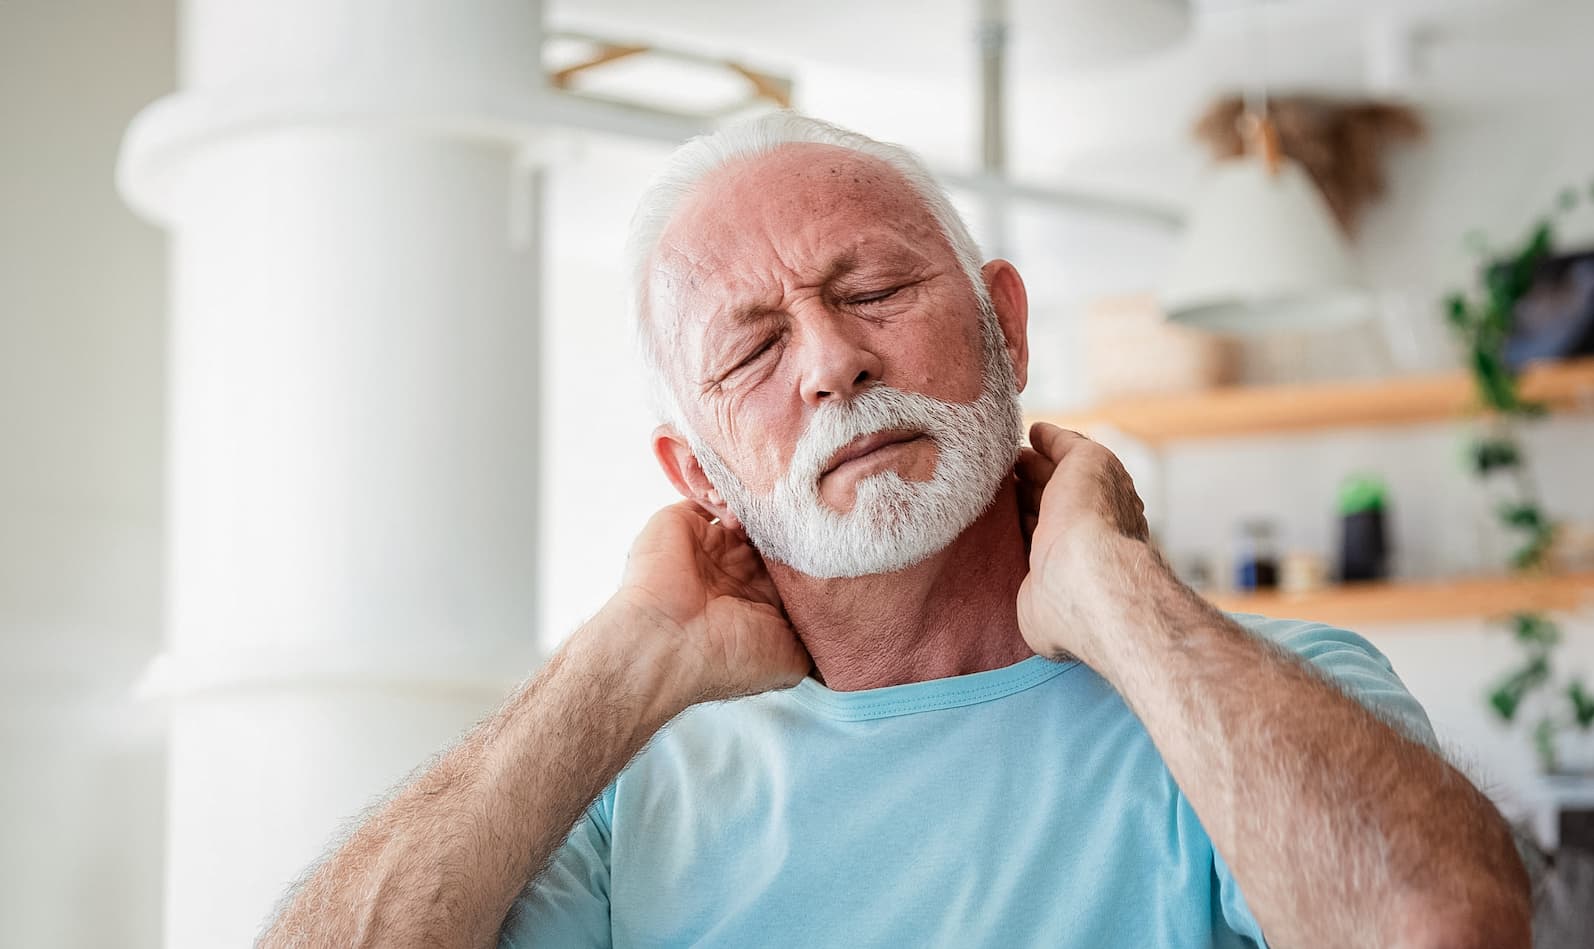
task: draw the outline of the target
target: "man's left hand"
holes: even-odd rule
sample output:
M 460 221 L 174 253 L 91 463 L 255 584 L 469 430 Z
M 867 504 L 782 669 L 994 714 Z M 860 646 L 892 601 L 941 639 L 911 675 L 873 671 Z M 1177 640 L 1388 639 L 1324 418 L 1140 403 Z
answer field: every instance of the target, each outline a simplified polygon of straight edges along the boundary
M 1166 569 L 1150 546 L 1144 506 L 1120 460 L 1105 447 L 1079 434 L 1039 421 L 1029 430 L 1033 448 L 1022 448 L 1017 468 L 1020 504 L 1030 542 L 1030 571 L 1018 594 L 1020 631 L 1037 654 L 1053 657 L 1073 655 L 1098 668 L 1103 657 L 1092 636 L 1101 626 L 1102 607 L 1135 587 L 1130 575 L 1146 568 Z

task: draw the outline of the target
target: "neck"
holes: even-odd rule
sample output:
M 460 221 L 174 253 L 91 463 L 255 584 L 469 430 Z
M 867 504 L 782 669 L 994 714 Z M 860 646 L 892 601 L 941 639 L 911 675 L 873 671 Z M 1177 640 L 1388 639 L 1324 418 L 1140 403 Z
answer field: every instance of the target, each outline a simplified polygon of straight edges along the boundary
M 1029 569 L 1013 479 L 1007 479 L 990 508 L 943 551 L 918 564 L 898 572 L 847 579 L 817 579 L 796 572 L 782 564 L 770 563 L 770 570 L 794 629 L 812 657 L 821 681 L 835 691 L 854 691 L 984 671 L 1010 665 L 1034 654 L 1019 632 L 1016 603 L 1018 591 Z

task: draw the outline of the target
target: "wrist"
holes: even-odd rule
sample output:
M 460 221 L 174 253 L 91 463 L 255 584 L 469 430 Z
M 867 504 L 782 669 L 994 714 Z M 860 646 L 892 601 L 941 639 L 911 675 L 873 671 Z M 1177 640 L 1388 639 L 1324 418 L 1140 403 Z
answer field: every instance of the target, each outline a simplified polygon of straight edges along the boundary
M 1074 566 L 1060 582 L 1052 598 L 1059 631 L 1073 633 L 1063 646 L 1111 681 L 1115 669 L 1147 644 L 1165 626 L 1158 615 L 1187 591 L 1172 575 L 1154 549 L 1148 543 L 1112 530 L 1079 535 L 1065 560 Z
M 1079 566 L 1075 581 L 1077 587 L 1076 608 L 1084 621 L 1096 622 L 1109 621 L 1135 609 L 1147 599 L 1155 585 L 1160 584 L 1165 569 L 1153 548 L 1146 542 L 1112 531 L 1103 531 L 1082 540 L 1081 546 L 1070 559 Z
M 696 701 L 687 671 L 681 668 L 680 630 L 655 611 L 617 593 L 572 637 L 570 646 L 580 662 L 598 673 L 597 679 L 615 697 L 635 707 L 644 726 L 657 730 Z

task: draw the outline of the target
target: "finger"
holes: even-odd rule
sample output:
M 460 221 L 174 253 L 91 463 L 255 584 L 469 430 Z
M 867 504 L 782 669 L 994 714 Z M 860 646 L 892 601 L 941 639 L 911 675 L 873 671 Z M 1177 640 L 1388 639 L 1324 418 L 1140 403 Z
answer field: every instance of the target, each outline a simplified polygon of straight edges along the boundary
M 1029 434 L 1031 443 L 1038 452 L 1051 460 L 1054 464 L 1059 463 L 1069 451 L 1081 444 L 1088 443 L 1089 439 L 1077 432 L 1067 430 L 1047 422 L 1036 422 L 1031 426 Z
M 1057 467 L 1051 460 L 1029 448 L 1023 448 L 1015 468 L 1020 504 L 1029 510 L 1038 510 L 1046 487 Z
M 1015 470 L 1021 479 L 1043 486 L 1049 481 L 1057 466 L 1056 462 L 1032 448 L 1022 447 L 1015 465 Z

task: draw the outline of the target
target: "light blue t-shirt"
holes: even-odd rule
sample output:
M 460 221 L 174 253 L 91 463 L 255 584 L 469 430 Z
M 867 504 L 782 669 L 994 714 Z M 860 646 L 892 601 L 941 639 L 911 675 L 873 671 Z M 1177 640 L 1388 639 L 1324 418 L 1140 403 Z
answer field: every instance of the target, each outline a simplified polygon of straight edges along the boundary
M 810 677 L 792 689 L 689 709 L 663 730 L 590 807 L 545 871 L 521 895 L 503 929 L 501 946 L 738 947 L 792 946 L 1011 947 L 1192 947 L 1266 945 L 1233 878 L 1138 720 L 1107 681 L 1079 662 L 1058 663 L 1037 656 L 991 671 L 857 692 L 832 692 Z M 1354 633 L 1316 624 L 1234 615 L 1247 628 L 1292 650 L 1407 735 L 1431 745 L 1432 727 L 1381 653 Z

